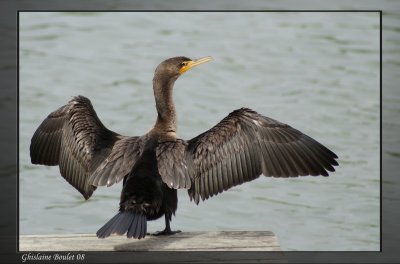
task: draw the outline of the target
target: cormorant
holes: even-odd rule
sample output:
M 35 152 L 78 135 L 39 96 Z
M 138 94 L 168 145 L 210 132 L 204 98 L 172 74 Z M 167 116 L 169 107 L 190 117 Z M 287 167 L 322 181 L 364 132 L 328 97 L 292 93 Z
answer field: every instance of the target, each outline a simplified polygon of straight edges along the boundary
M 261 175 L 277 177 L 292 177 L 308 175 L 319 175 L 328 176 L 328 171 L 334 172 L 334 166 L 338 165 L 336 154 L 315 140 L 288 125 L 262 115 L 248 108 L 242 108 L 232 112 L 212 128 L 190 140 L 179 139 L 176 133 L 177 129 L 176 114 L 172 93 L 175 81 L 186 71 L 198 65 L 210 61 L 212 57 L 205 57 L 198 60 L 192 60 L 186 57 L 174 57 L 164 61 L 156 68 L 153 80 L 153 87 L 157 112 L 157 119 L 153 128 L 144 135 L 131 137 L 118 134 L 106 128 L 98 118 L 89 99 L 82 96 L 76 96 L 65 105 L 53 112 L 42 122 L 31 139 L 30 152 L 32 164 L 59 165 L 61 175 L 88 200 L 98 186 L 111 185 L 123 180 L 118 213 L 97 231 L 97 237 L 104 238 L 115 233 L 121 235 L 127 233 L 127 237 L 142 238 L 146 236 L 147 220 L 153 220 L 165 216 L 165 229 L 154 234 L 173 234 L 181 231 L 171 231 L 170 222 L 177 208 L 177 189 L 187 189 L 191 200 L 197 204 L 234 186 L 256 179 Z

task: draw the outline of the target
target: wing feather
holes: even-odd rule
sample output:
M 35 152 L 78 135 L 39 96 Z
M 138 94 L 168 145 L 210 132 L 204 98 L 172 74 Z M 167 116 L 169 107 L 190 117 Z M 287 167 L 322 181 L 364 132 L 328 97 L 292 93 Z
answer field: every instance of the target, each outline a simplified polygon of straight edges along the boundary
M 337 155 L 313 139 L 286 124 L 261 115 L 250 109 L 242 108 L 231 113 L 214 127 L 202 134 L 188 141 L 186 150 L 190 155 L 193 162 L 193 167 L 187 171 L 192 179 L 192 184 L 188 192 L 191 199 L 198 203 L 200 197 L 204 200 L 232 187 L 256 179 L 261 175 L 277 177 L 295 177 L 301 175 L 321 175 L 328 176 L 328 171 L 334 171 L 333 166 L 337 165 Z
M 109 155 L 115 157 L 121 154 L 116 146 L 120 146 L 121 140 L 127 141 L 132 144 L 126 144 L 124 148 L 132 150 L 129 154 L 140 151 L 136 143 L 137 137 L 128 138 L 120 135 L 106 128 L 99 119 L 89 99 L 83 96 L 76 96 L 65 105 L 48 115 L 35 132 L 31 140 L 30 150 L 31 162 L 34 164 L 40 164 L 52 166 L 59 165 L 61 175 L 87 199 L 91 196 L 96 186 L 108 184 L 109 177 L 114 180 L 109 185 L 122 179 L 126 175 L 120 175 L 127 172 L 120 169 L 111 171 L 113 165 L 118 164 L 118 167 L 126 168 L 132 165 L 135 161 L 136 156 L 132 155 L 121 163 L 113 160 L 106 159 Z M 125 162 L 129 160 L 128 164 Z
M 191 180 L 188 171 L 189 166 L 190 168 L 190 160 L 187 159 L 186 154 L 186 150 L 187 144 L 185 141 L 178 139 L 179 140 L 171 141 L 159 142 L 156 149 L 157 163 L 159 172 L 164 183 L 165 183 L 171 188 L 177 189 L 180 188 L 190 188 L 191 184 Z
M 221 193 L 223 190 L 224 182 L 224 178 L 226 178 L 225 172 L 222 169 L 222 162 L 218 162 L 217 165 L 217 169 L 216 167 L 217 172 L 216 173 L 217 179 L 216 179 L 218 183 L 218 193 Z M 219 178 L 218 176 L 219 174 Z

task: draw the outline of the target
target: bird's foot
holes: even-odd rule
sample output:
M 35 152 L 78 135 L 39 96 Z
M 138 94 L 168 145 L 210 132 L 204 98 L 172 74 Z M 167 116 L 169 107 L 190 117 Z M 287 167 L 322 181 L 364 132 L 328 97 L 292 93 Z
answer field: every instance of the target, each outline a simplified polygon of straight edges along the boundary
M 174 230 L 176 231 L 166 230 L 166 229 L 162 231 L 157 231 L 154 233 L 150 235 L 155 236 L 169 235 L 173 235 L 181 232 L 181 230 Z

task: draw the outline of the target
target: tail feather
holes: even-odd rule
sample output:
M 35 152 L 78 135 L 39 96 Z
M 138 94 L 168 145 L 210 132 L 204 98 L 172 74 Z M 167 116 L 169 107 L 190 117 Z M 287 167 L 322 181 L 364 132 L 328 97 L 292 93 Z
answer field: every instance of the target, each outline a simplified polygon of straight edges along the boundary
M 145 215 L 131 211 L 121 211 L 112 218 L 102 227 L 98 230 L 96 234 L 98 238 L 105 238 L 111 235 L 111 234 L 115 234 L 122 235 L 126 233 L 128 238 L 136 238 L 140 239 L 145 237 L 147 230 L 147 220 Z
M 142 221 L 142 230 L 144 230 L 144 234 L 147 234 L 147 221 Z
M 135 238 L 139 238 L 143 237 L 142 234 L 142 232 L 145 236 L 147 227 L 146 221 L 143 221 L 142 217 L 146 218 L 142 214 L 140 217 L 136 217 L 135 219 L 130 226 L 127 235 L 128 238 L 134 237 Z M 144 225 L 144 229 L 143 227 Z
M 128 238 L 133 237 L 136 235 L 136 229 L 138 221 L 138 217 L 136 217 L 131 223 L 129 229 L 127 233 L 127 236 Z

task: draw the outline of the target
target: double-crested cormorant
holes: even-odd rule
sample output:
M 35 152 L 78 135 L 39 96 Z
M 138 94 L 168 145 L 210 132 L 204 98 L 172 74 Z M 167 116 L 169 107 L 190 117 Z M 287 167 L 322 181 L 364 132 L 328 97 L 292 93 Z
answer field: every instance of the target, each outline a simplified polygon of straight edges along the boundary
M 110 186 L 124 179 L 121 194 L 119 212 L 96 233 L 100 239 L 115 233 L 121 235 L 127 233 L 127 237 L 142 238 L 146 236 L 147 220 L 153 220 L 165 216 L 166 229 L 155 234 L 172 234 L 178 232 L 170 230 L 170 221 L 177 208 L 177 189 L 187 189 L 191 200 L 197 204 L 234 186 L 256 179 L 261 175 L 279 177 L 292 177 L 308 175 L 319 175 L 328 176 L 327 171 L 334 171 L 333 166 L 338 165 L 335 154 L 317 141 L 288 125 L 261 115 L 250 109 L 244 108 L 233 111 L 213 128 L 188 141 L 177 138 L 177 125 L 172 93 L 174 84 L 180 75 L 198 65 L 210 61 L 211 57 L 194 60 L 184 57 L 174 57 L 164 61 L 156 68 L 153 80 L 153 88 L 158 116 L 154 127 L 144 135 L 131 137 L 120 135 L 106 128 L 98 118 L 88 98 L 81 96 L 75 97 L 68 103 L 50 114 L 38 128 L 32 138 L 30 148 L 32 164 L 59 165 L 61 175 L 88 200 L 98 186 Z

